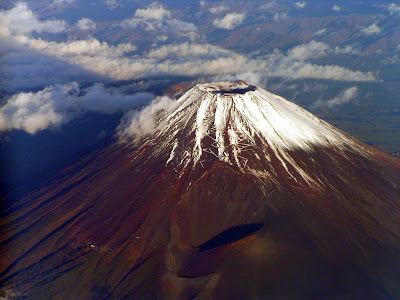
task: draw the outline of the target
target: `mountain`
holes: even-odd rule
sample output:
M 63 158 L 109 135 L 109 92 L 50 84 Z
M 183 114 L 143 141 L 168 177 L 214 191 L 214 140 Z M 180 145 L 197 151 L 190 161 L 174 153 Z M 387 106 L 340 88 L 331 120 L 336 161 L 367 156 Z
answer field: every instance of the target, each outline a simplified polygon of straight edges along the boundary
M 184 299 L 193 298 L 238 299 L 261 298 L 332 298 L 389 299 L 400 297 L 400 161 L 354 139 L 291 102 L 244 81 L 197 84 L 181 96 L 169 113 L 160 118 L 158 132 L 142 140 L 128 143 L 115 142 L 66 169 L 47 187 L 11 204 L 1 213 L 0 234 L 0 285 L 4 294 L 25 296 L 29 298 L 105 299 L 158 298 Z

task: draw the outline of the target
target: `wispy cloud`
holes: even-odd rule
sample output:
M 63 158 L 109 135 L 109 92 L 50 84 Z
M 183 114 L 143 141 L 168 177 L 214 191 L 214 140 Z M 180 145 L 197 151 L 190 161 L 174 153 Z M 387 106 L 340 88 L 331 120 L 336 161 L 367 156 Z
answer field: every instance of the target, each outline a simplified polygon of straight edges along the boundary
M 224 16 L 224 17 L 220 19 L 218 18 L 213 21 L 213 25 L 218 28 L 229 30 L 231 30 L 242 24 L 245 19 L 246 15 L 245 13 L 229 13 Z
M 313 36 L 317 36 L 325 34 L 327 31 L 327 29 L 325 28 L 323 28 L 319 30 L 314 33 Z
M 312 106 L 312 107 L 317 108 L 327 108 L 331 109 L 337 106 L 339 106 L 350 102 L 356 97 L 358 93 L 358 89 L 357 86 L 354 86 L 344 90 L 336 97 L 332 99 L 326 101 L 320 100 L 316 101 Z

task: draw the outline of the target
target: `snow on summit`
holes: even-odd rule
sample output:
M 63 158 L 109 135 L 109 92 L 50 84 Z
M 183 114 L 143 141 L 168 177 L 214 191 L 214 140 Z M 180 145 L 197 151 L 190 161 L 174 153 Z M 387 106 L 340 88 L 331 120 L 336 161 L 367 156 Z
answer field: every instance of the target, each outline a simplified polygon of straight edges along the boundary
M 255 136 L 261 138 L 263 142 L 275 150 L 294 150 L 300 148 L 307 151 L 311 151 L 313 145 L 337 145 L 349 140 L 341 132 L 295 104 L 279 96 L 273 94 L 259 87 L 251 85 L 244 81 L 237 81 L 233 82 L 218 82 L 207 84 L 199 84 L 188 91 L 178 100 L 179 104 L 177 109 L 169 116 L 167 130 L 176 126 L 177 121 L 185 126 L 190 125 L 196 137 L 194 150 L 196 160 L 200 159 L 203 150 L 202 142 L 205 137 L 210 135 L 215 140 L 218 150 L 218 157 L 222 160 L 227 160 L 229 156 L 227 152 L 227 147 L 239 148 L 239 141 L 243 139 L 255 143 Z
M 182 166 L 202 164 L 210 159 L 216 159 L 229 164 L 238 166 L 240 170 L 254 173 L 255 169 L 251 167 L 249 161 L 259 161 L 256 172 L 265 172 L 259 166 L 272 159 L 277 159 L 291 177 L 294 170 L 309 182 L 308 176 L 291 155 L 293 151 L 301 150 L 307 152 L 313 152 L 316 147 L 353 148 L 353 140 L 334 127 L 323 121 L 290 101 L 244 81 L 233 82 L 216 82 L 205 84 L 199 84 L 190 89 L 178 100 L 176 109 L 166 118 L 166 127 L 155 136 L 161 137 L 157 151 L 166 153 L 166 164 L 174 162 Z

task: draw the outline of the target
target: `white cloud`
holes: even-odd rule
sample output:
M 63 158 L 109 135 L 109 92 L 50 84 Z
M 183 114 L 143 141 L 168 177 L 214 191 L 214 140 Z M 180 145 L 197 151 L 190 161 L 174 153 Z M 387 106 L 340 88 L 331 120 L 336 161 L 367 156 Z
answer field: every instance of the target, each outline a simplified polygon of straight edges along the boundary
M 358 89 L 356 85 L 352 87 L 344 90 L 336 97 L 330 100 L 325 101 L 319 100 L 315 102 L 312 106 L 315 108 L 330 108 L 330 109 L 335 107 L 341 105 L 351 102 L 357 95 L 358 93 Z
M 315 32 L 313 35 L 314 36 L 322 35 L 326 33 L 327 32 L 326 28 L 322 28 L 324 29 L 321 29 Z
M 29 33 L 35 31 L 38 33 L 45 32 L 53 33 L 57 33 L 65 31 L 67 26 L 66 22 L 62 20 L 52 20 L 40 21 L 37 17 L 29 8 L 27 4 L 23 2 L 18 2 L 12 9 L 5 11 L 0 11 L 0 26 L 7 29 L 11 34 L 24 34 Z
M 295 3 L 296 7 L 301 9 L 305 7 L 306 6 L 306 2 L 297 2 Z
M 273 19 L 276 21 L 284 20 L 288 18 L 288 16 L 286 12 L 278 12 L 273 15 Z
M 139 140 L 144 137 L 150 135 L 154 133 L 161 128 L 164 124 L 159 124 L 160 116 L 164 113 L 170 111 L 177 105 L 177 101 L 165 96 L 155 98 L 147 107 L 139 111 L 130 111 L 125 115 L 117 129 L 117 133 L 121 141 L 132 141 L 132 136 L 134 142 Z
M 77 25 L 78 28 L 83 31 L 91 30 L 95 30 L 96 28 L 96 23 L 92 20 L 89 18 L 83 18 L 79 20 L 76 25 Z
M 369 35 L 377 34 L 381 32 L 381 28 L 380 30 L 379 26 L 375 23 L 371 24 L 370 26 L 366 27 L 361 30 L 364 34 Z
M 242 24 L 245 18 L 245 13 L 227 13 L 223 18 L 219 19 L 218 18 L 213 21 L 213 25 L 218 28 L 229 30 L 231 30 Z
M 103 84 L 99 83 L 82 90 L 76 82 L 73 82 L 68 84 L 51 86 L 35 93 L 30 92 L 26 94 L 22 92 L 11 97 L 6 104 L 0 110 L 0 130 L 7 130 L 16 129 L 23 130 L 31 134 L 52 127 L 56 127 L 67 123 L 73 118 L 87 111 L 100 112 L 98 113 L 112 114 L 119 111 L 126 111 L 145 104 L 155 97 L 151 94 L 145 93 L 130 95 L 121 94 L 118 90 L 110 88 L 105 88 Z
M 334 4 L 332 9 L 333 11 L 337 11 L 338 12 L 342 10 L 342 7 L 338 6 L 339 5 Z
M 395 3 L 392 3 L 388 5 L 388 9 L 390 12 L 390 14 L 400 14 L 400 5 L 396 5 Z

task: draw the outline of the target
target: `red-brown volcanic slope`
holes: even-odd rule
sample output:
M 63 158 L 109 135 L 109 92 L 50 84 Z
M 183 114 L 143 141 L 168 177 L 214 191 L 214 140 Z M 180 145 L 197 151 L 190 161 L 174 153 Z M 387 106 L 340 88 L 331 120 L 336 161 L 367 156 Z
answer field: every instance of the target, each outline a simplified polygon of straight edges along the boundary
M 89 299 L 158 298 L 187 299 L 192 297 L 221 299 L 280 298 L 330 298 L 387 299 L 400 297 L 400 161 L 350 138 L 354 146 L 340 148 L 312 145 L 312 150 L 297 149 L 286 152 L 309 177 L 303 178 L 289 162 L 285 168 L 277 154 L 257 137 L 254 146 L 242 150 L 241 157 L 247 160 L 246 168 L 224 161 L 204 150 L 201 163 L 181 163 L 179 155 L 171 161 L 171 151 L 164 151 L 162 147 L 171 135 L 167 130 L 147 139 L 137 147 L 116 143 L 97 152 L 63 172 L 50 186 L 19 201 L 2 214 L 0 226 L 0 286 L 6 291 L 38 299 Z M 196 132 L 180 127 L 178 151 L 195 148 Z M 210 136 L 202 140 L 203 150 L 217 147 Z M 227 146 L 229 157 L 233 155 L 233 149 Z

